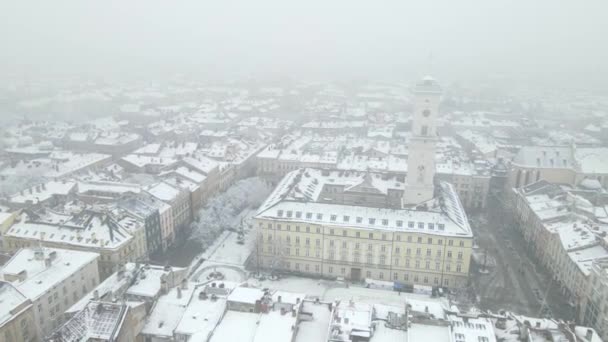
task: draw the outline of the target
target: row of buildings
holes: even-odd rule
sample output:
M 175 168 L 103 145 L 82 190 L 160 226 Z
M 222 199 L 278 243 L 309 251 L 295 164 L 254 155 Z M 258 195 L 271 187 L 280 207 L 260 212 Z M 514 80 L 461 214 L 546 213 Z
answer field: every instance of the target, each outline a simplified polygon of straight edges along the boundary
M 608 195 L 600 188 L 571 187 L 567 185 L 551 183 L 541 180 L 523 187 L 513 189 L 511 196 L 513 212 L 517 216 L 519 226 L 530 251 L 538 262 L 547 269 L 552 276 L 552 282 L 546 286 L 558 287 L 565 297 L 569 299 L 578 319 L 588 325 L 595 327 L 602 336 L 606 337 L 608 322 L 608 287 L 606 286 L 608 278 Z
M 493 313 L 473 309 L 462 311 L 446 298 L 417 293 L 405 293 L 362 287 L 331 287 L 326 295 L 317 296 L 291 290 L 290 282 L 281 282 L 270 288 L 261 288 L 248 282 L 240 283 L 213 278 L 203 282 L 191 281 L 186 277 L 187 269 L 131 263 L 124 264 L 108 278 L 100 282 L 96 270 L 98 255 L 94 253 L 42 248 L 28 248 L 20 251 L 1 269 L 0 292 L 0 337 L 5 341 L 49 341 L 56 342 L 79 341 L 184 341 L 188 342 L 259 341 L 329 342 L 352 341 L 385 342 L 399 340 L 411 341 L 430 340 L 439 342 L 552 341 L 561 340 L 587 342 L 602 342 L 595 329 L 554 320 L 521 316 L 511 312 Z

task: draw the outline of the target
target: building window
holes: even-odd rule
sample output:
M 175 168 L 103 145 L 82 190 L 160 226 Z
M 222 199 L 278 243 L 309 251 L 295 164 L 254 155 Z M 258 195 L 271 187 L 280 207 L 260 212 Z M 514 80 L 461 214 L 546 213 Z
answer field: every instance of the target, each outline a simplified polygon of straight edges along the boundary
M 421 135 L 425 136 L 428 135 L 428 126 L 424 125 L 421 128 Z
M 372 277 L 371 272 L 372 271 L 366 271 L 366 276 L 367 278 L 371 278 Z
M 403 225 L 403 221 L 401 220 L 397 220 L 396 223 L 397 227 L 402 227 Z

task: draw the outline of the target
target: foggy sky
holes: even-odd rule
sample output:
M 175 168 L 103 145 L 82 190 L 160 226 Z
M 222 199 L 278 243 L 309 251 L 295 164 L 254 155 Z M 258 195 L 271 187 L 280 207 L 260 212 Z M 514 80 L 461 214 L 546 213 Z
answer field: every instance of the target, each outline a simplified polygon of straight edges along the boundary
M 397 75 L 433 73 L 452 77 L 501 75 L 568 79 L 572 77 L 603 79 L 608 76 L 608 19 L 608 0 L 515 0 L 375 1 L 339 0 L 162 1 L 151 0 L 129 1 L 2 1 L 0 7 L 0 73 L 13 76 L 21 74 L 31 76 L 51 74 L 117 75 L 132 73 L 157 74 L 174 72 L 238 76 L 311 76 L 386 77 Z

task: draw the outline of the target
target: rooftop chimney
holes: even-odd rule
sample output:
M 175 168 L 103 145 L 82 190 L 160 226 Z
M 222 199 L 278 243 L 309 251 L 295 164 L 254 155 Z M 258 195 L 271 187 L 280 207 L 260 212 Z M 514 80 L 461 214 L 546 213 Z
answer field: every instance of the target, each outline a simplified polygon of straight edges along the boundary
M 182 298 L 182 291 L 181 287 L 177 287 L 177 298 Z
M 593 330 L 591 329 L 587 329 L 585 337 L 588 341 L 591 341 L 593 337 Z

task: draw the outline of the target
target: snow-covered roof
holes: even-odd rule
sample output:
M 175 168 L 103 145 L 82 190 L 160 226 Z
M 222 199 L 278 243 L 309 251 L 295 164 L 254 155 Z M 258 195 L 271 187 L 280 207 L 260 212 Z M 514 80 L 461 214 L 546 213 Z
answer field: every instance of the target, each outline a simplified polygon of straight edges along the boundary
M 260 219 L 321 224 L 327 226 L 345 226 L 367 229 L 410 232 L 412 231 L 430 234 L 470 237 L 472 233 L 464 210 L 452 185 L 444 182 L 439 184 L 440 196 L 442 204 L 434 210 L 395 209 L 315 202 L 313 189 L 310 196 L 301 199 L 289 198 L 293 188 L 307 178 L 302 176 L 310 169 L 304 169 L 291 172 L 286 175 L 258 211 L 256 218 Z M 305 189 L 300 191 L 308 191 L 308 184 Z
M 96 253 L 61 249 L 41 248 L 26 248 L 18 251 L 3 267 L 1 272 L 5 280 L 9 276 L 12 280 L 21 274 L 25 275 L 25 279 L 12 281 L 15 286 L 27 297 L 33 300 L 45 294 L 52 288 L 74 275 L 89 263 L 95 262 L 100 255 Z
M 48 200 L 56 195 L 65 196 L 71 192 L 75 187 L 77 183 L 70 181 L 49 181 L 49 182 L 31 187 L 11 196 L 10 198 L 10 202 L 18 204 L 25 204 L 29 202 L 36 204 Z
M 23 215 L 20 222 L 15 223 L 7 232 L 6 235 L 34 241 L 38 241 L 42 240 L 60 244 L 65 244 L 83 247 L 115 249 L 129 242 L 134 237 L 128 231 L 117 222 L 109 223 L 111 220 L 104 218 L 104 215 L 94 213 L 84 212 L 75 216 L 63 214 L 58 214 L 48 213 L 43 221 L 24 221 Z
M 146 191 L 153 196 L 163 201 L 167 202 L 171 202 L 177 198 L 180 194 L 180 190 L 173 186 L 165 182 L 159 182 L 147 188 Z
M 23 306 L 23 307 L 19 312 L 14 310 L 23 305 L 28 299 L 12 284 L 4 281 L 0 281 L 0 327 L 18 315 L 22 310 L 26 310 L 27 306 Z
M 84 309 L 72 317 L 62 325 L 51 335 L 50 340 L 59 342 L 96 340 L 97 341 L 112 341 L 117 340 L 123 324 L 126 322 L 125 317 L 129 309 L 128 305 L 115 303 L 106 302 L 90 301 Z
M 254 304 L 258 301 L 261 300 L 265 293 L 260 289 L 256 288 L 240 287 L 236 287 L 230 294 L 227 298 L 228 302 L 233 302 L 250 304 Z

